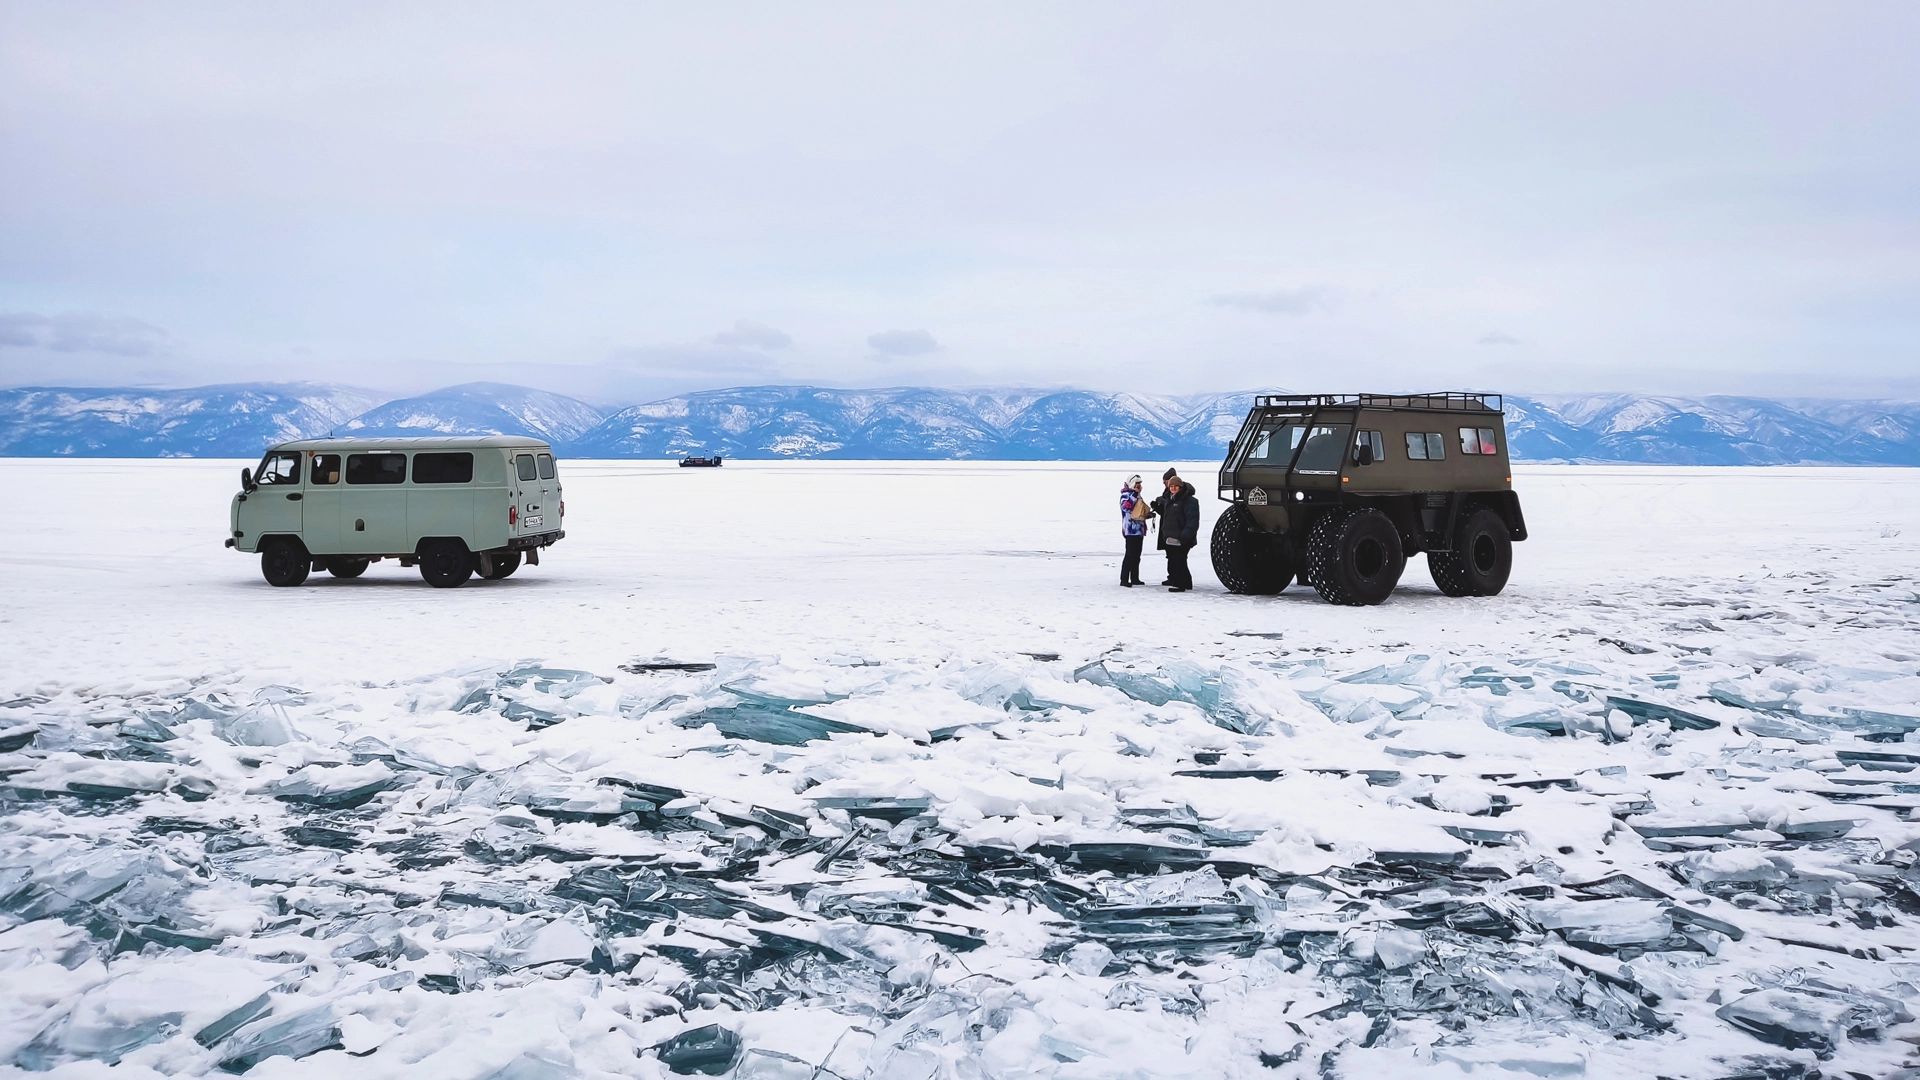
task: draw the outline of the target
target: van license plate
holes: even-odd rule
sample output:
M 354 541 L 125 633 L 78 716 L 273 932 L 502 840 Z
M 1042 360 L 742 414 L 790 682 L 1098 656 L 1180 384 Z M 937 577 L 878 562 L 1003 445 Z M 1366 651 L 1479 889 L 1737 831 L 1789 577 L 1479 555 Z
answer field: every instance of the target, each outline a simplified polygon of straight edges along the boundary
M 526 517 L 522 519 L 523 528 L 537 528 L 544 524 L 544 516 L 536 515 Z

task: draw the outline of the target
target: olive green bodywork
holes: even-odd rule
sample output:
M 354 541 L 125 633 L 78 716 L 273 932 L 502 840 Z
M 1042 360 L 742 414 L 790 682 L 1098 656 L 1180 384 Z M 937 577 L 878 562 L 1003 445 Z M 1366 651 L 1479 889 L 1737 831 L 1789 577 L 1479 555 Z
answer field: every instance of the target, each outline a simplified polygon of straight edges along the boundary
M 562 490 L 551 445 L 537 439 L 509 436 L 420 438 L 335 438 L 300 440 L 269 447 L 257 468 L 243 471 L 242 488 L 231 500 L 228 546 L 247 553 L 297 550 L 315 569 L 358 566 L 388 558 L 410 566 L 433 549 L 464 552 L 485 577 L 497 565 L 538 562 L 539 551 L 561 539 Z
M 1310 581 L 1314 535 L 1335 531 L 1328 514 L 1372 523 L 1376 542 L 1386 539 L 1380 517 L 1391 523 L 1399 550 L 1382 553 L 1390 562 L 1375 573 L 1396 579 L 1406 556 L 1424 552 L 1436 563 L 1436 581 L 1455 568 L 1451 562 L 1468 518 L 1473 518 L 1472 537 L 1494 532 L 1494 559 L 1511 560 L 1505 545 L 1527 538 L 1526 525 L 1512 484 L 1502 404 L 1497 394 L 1259 396 L 1229 448 L 1219 475 L 1219 497 L 1236 505 L 1218 521 L 1212 547 L 1217 572 L 1232 591 L 1267 593 L 1286 587 L 1281 578 Z M 1483 576 L 1462 595 L 1489 595 L 1505 585 L 1505 566 L 1485 565 L 1498 579 Z M 1319 557 L 1337 562 L 1336 540 L 1328 539 Z M 1376 603 L 1380 600 L 1327 597 L 1343 603 Z

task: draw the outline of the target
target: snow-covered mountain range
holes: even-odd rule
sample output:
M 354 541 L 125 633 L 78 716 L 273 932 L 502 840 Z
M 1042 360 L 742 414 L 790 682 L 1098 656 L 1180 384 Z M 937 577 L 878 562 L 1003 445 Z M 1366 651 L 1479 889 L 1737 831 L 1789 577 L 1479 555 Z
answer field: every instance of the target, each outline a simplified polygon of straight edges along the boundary
M 1218 456 L 1242 418 L 1253 391 L 1170 397 L 1063 390 L 838 389 L 800 386 L 743 387 L 694 393 L 612 411 L 562 395 L 516 386 L 476 382 L 392 401 L 366 391 L 323 385 L 244 384 L 179 390 L 40 388 L 0 390 L 0 455 L 126 457 L 185 456 L 250 457 L 275 440 L 327 434 L 525 433 L 545 438 L 570 457 L 656 458 L 715 453 L 737 458 L 1112 460 L 1208 460 Z M 1702 464 L 1920 464 L 1920 402 L 1594 394 L 1505 398 L 1513 455 L 1521 460 Z

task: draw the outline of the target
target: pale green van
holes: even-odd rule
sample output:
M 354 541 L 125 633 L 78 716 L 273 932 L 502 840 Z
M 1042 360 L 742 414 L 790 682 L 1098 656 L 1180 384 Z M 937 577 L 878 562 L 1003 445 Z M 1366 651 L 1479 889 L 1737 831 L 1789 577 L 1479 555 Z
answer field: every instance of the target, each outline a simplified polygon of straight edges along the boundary
M 257 469 L 242 469 L 242 490 L 232 498 L 229 547 L 260 555 L 263 577 L 274 586 L 301 585 L 311 570 L 325 569 L 338 578 L 358 578 L 373 562 L 394 558 L 403 566 L 418 566 L 422 577 L 434 587 L 455 588 L 476 574 L 493 581 L 511 576 L 524 561 L 537 566 L 541 550 L 563 538 L 564 501 L 551 445 L 525 436 L 307 439 L 268 448 Z

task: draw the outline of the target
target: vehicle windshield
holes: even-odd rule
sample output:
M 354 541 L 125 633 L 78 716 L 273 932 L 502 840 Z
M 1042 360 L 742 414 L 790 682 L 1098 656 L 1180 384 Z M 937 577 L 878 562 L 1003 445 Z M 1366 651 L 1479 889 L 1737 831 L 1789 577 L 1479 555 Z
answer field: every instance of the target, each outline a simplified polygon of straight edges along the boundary
M 1348 441 L 1351 424 L 1311 424 L 1301 416 L 1279 416 L 1263 422 L 1251 438 L 1239 462 L 1240 466 L 1286 468 L 1299 447 L 1296 471 L 1304 473 L 1336 473 L 1341 466 Z
M 300 454 L 288 452 L 271 452 L 264 456 L 254 476 L 254 482 L 260 486 L 298 484 L 300 477 Z

